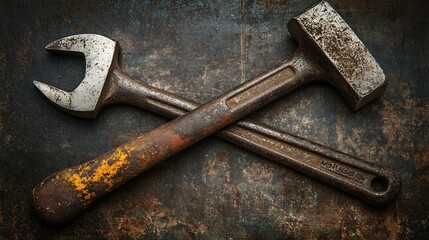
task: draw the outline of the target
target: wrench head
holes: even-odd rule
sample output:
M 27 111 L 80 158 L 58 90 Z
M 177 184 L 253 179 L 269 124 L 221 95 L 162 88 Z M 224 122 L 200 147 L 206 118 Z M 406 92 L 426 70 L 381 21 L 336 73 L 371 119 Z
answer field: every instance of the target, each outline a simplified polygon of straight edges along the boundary
M 118 48 L 118 42 L 103 36 L 95 34 L 80 34 L 66 37 L 57 40 L 47 45 L 45 49 L 50 52 L 69 53 L 83 53 L 86 61 L 85 76 L 82 82 L 72 91 L 68 92 L 50 85 L 37 81 L 33 82 L 36 87 L 52 102 L 63 110 L 76 116 L 90 118 L 95 118 L 101 107 L 100 101 L 103 89 L 113 65 L 116 61 Z

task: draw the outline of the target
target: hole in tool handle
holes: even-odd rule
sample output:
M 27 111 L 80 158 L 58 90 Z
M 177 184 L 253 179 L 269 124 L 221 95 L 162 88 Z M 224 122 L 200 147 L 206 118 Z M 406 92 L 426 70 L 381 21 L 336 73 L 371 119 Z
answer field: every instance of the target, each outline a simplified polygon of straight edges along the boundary
M 373 179 L 372 178 L 371 184 L 371 188 L 375 191 L 379 193 L 381 193 L 387 191 L 389 184 L 387 178 L 382 176 L 378 176 Z

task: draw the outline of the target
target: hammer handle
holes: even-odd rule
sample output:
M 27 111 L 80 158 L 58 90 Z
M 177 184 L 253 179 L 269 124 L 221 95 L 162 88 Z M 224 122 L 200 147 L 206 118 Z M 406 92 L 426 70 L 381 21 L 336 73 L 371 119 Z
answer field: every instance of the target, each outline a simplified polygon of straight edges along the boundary
M 246 82 L 237 88 L 198 108 L 193 111 L 167 123 L 91 161 L 59 172 L 42 181 L 33 191 L 33 204 L 38 214 L 46 221 L 53 224 L 60 224 L 72 219 L 79 214 L 97 199 L 163 160 L 236 121 L 300 85 L 305 78 L 300 79 L 301 75 L 296 74 L 297 69 L 287 63 L 260 77 Z

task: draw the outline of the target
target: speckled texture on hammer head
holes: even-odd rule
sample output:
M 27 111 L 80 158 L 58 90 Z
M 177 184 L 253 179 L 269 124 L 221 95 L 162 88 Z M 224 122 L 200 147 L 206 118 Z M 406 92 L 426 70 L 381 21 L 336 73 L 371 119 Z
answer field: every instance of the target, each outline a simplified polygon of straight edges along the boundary
M 315 43 L 334 68 L 334 71 L 339 73 L 340 78 L 335 80 L 337 85 L 348 85 L 346 88 L 347 94 L 343 93 L 343 95 L 352 94 L 352 99 L 347 99 L 353 108 L 357 109 L 379 95 L 380 95 L 386 83 L 383 71 L 372 55 L 348 25 L 335 10 L 331 7 L 329 3 L 323 1 L 318 4 L 308 9 L 300 15 L 294 18 L 294 19 L 310 40 Z

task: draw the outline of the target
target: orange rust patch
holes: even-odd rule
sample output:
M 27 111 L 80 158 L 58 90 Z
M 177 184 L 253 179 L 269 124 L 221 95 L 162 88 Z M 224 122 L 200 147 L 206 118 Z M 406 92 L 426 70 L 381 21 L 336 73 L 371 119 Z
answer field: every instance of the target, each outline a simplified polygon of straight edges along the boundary
M 179 149 L 183 146 L 184 139 L 179 135 L 172 133 L 171 134 L 169 137 L 171 140 L 171 145 L 172 151 L 175 151 Z
M 73 182 L 74 185 L 76 190 L 78 191 L 82 191 L 85 190 L 86 186 L 87 185 L 83 183 L 83 179 L 76 173 L 73 174 L 73 175 L 69 177 L 69 181 Z
M 227 124 L 231 123 L 234 119 L 235 120 L 233 115 L 232 114 L 228 114 L 228 115 L 221 117 L 218 122 L 223 125 L 226 123 Z
M 86 183 L 87 179 L 87 177 L 82 177 L 78 174 L 69 172 L 66 176 L 66 181 L 71 184 L 79 195 L 79 196 L 83 196 L 85 200 L 89 200 L 91 196 Z
M 65 176 L 65 181 L 72 186 L 85 201 L 88 201 L 96 197 L 96 193 L 91 191 L 90 192 L 90 187 L 96 183 L 102 183 L 108 186 L 107 190 L 111 190 L 110 189 L 115 186 L 116 176 L 125 166 L 129 164 L 127 158 L 129 155 L 130 149 L 124 147 L 120 148 L 117 148 L 113 154 L 109 158 L 98 160 L 102 162 L 94 169 L 92 169 L 91 166 L 94 162 L 89 163 L 79 167 L 73 171 L 68 172 Z
M 104 183 L 109 185 L 109 188 L 113 187 L 115 181 L 113 177 L 120 171 L 122 167 L 128 163 L 127 159 L 128 155 L 128 151 L 124 151 L 120 148 L 115 151 L 115 152 L 111 157 L 110 159 L 104 159 L 101 164 L 98 168 L 94 170 L 94 172 L 93 176 L 91 180 L 94 182 L 104 182 Z M 113 161 L 112 165 L 109 163 Z

